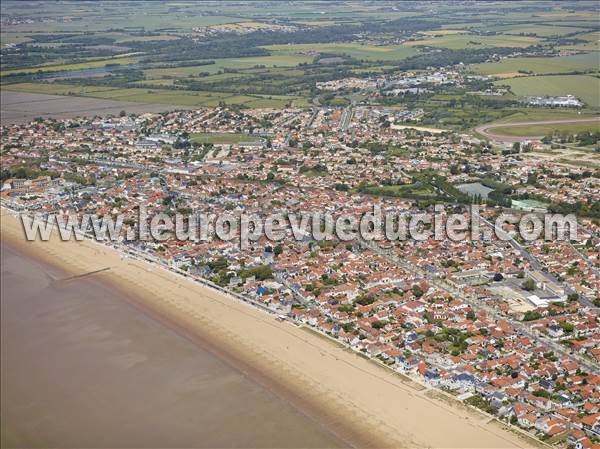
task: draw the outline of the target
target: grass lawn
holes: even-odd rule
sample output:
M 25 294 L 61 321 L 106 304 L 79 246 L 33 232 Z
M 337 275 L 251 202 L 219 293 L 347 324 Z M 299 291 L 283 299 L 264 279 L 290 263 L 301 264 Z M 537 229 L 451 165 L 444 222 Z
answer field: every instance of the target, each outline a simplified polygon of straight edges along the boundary
M 497 81 L 495 84 L 500 85 L 507 85 L 516 96 L 548 96 L 565 95 L 569 94 L 574 95 L 582 100 L 589 106 L 595 108 L 600 107 L 600 79 L 592 76 L 584 75 L 561 75 L 557 76 L 541 76 L 521 77 Z
M 204 144 L 202 143 L 225 144 L 234 144 L 242 142 L 252 142 L 260 140 L 260 138 L 246 134 L 242 133 L 195 133 L 190 135 L 190 140 L 195 143 Z

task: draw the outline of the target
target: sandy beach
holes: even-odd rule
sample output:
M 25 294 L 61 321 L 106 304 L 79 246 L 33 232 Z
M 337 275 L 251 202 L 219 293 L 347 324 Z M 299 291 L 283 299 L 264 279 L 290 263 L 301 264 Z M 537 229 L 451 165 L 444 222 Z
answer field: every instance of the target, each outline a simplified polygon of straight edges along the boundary
M 50 242 L 26 242 L 20 221 L 2 208 L 2 240 L 19 247 L 43 261 L 58 266 L 74 275 L 105 269 L 93 276 L 94 280 L 112 285 L 124 292 L 148 314 L 191 338 L 196 338 L 206 348 L 220 358 L 248 373 L 251 378 L 279 396 L 288 400 L 304 413 L 321 423 L 349 445 L 357 447 L 437 448 L 517 448 L 536 447 L 534 442 L 523 438 L 487 416 L 447 400 L 436 399 L 440 394 L 411 382 L 306 329 L 287 322 L 279 322 L 271 315 L 151 264 L 123 257 L 116 251 L 94 242 L 61 242 L 55 232 Z

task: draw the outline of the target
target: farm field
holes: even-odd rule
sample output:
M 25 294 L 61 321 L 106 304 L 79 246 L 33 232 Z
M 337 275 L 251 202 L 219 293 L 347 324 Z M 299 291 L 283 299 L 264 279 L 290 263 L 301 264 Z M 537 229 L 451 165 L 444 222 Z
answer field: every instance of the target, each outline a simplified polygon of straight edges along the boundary
M 115 88 L 107 86 L 86 86 L 71 84 L 63 84 L 27 83 L 20 83 L 18 84 L 4 85 L 1 90 L 5 91 L 26 92 L 35 93 L 57 95 L 93 96 L 101 92 L 106 91 L 115 90 Z
M 62 71 L 88 69 L 104 67 L 108 64 L 125 65 L 134 63 L 138 61 L 138 58 L 129 56 L 118 56 L 110 58 L 88 61 L 79 63 L 55 65 L 51 65 L 34 67 L 19 69 L 4 70 L 0 72 L 0 76 L 5 76 L 17 73 L 29 73 Z
M 258 66 L 271 67 L 294 67 L 302 63 L 311 62 L 314 58 L 310 56 L 281 54 L 261 57 L 235 58 L 216 59 L 214 64 L 203 65 L 184 67 L 168 68 L 148 69 L 144 71 L 148 79 L 154 79 L 166 76 L 175 77 L 187 77 L 191 75 L 197 76 L 200 73 L 216 74 L 220 71 L 227 69 L 239 70 L 250 69 Z
M 408 47 L 399 45 L 389 46 L 379 46 L 350 43 L 343 43 L 321 44 L 315 44 L 272 45 L 263 47 L 271 51 L 275 54 L 286 55 L 296 55 L 302 52 L 329 53 L 339 55 L 346 55 L 360 60 L 375 61 L 380 60 L 385 61 L 400 60 L 417 54 L 418 50 Z
M 565 50 L 590 51 L 600 51 L 600 34 L 599 30 L 594 32 L 577 35 L 576 38 L 586 42 L 560 46 L 559 48 Z
M 504 85 L 509 86 L 512 92 L 518 96 L 548 96 L 565 95 L 569 94 L 574 95 L 581 99 L 589 106 L 595 108 L 600 107 L 600 79 L 587 75 L 560 75 L 556 76 L 542 76 L 522 77 L 502 80 L 494 82 L 497 85 Z
M 600 70 L 600 52 L 591 52 L 572 56 L 554 57 L 527 57 L 505 59 L 499 62 L 495 62 L 471 65 L 469 69 L 480 74 L 507 77 L 522 76 L 521 71 L 533 72 L 535 74 L 562 73 L 575 71 Z
M 153 89 L 127 88 L 121 89 L 117 88 L 60 84 L 44 84 L 24 83 L 5 86 L 3 90 L 61 95 L 80 96 L 141 103 L 177 105 L 190 107 L 197 106 L 217 106 L 221 103 L 260 108 L 283 107 L 290 104 L 300 107 L 308 106 L 307 100 L 301 97 L 281 96 L 238 95 L 229 93 L 217 92 Z
M 467 34 L 469 30 L 463 29 L 440 29 L 436 30 L 426 31 L 419 33 L 428 36 L 434 37 L 452 35 L 463 34 Z
M 242 18 L 229 16 L 189 14 L 183 11 L 178 14 L 165 14 L 164 5 L 157 3 L 146 8 L 143 12 L 133 3 L 126 3 L 118 8 L 115 8 L 112 14 L 103 13 L 103 6 L 105 5 L 110 8 L 110 3 L 91 4 L 87 14 L 84 13 L 80 20 L 67 21 L 23 23 L 11 26 L 11 31 L 29 33 L 66 32 L 100 32 L 113 29 L 143 29 L 149 31 L 161 31 L 167 29 L 173 29 L 183 32 L 189 32 L 195 27 L 225 24 L 246 21 Z M 95 14 L 91 10 L 98 8 Z M 76 5 L 75 2 L 68 6 Z
M 117 115 L 122 111 L 129 113 L 160 112 L 170 110 L 175 107 L 169 105 L 140 103 L 102 99 L 90 97 L 82 97 L 55 95 L 50 95 L 42 93 L 35 93 L 17 92 L 2 90 L 0 94 L 0 101 L 2 105 L 1 120 L 3 124 L 22 123 L 27 123 L 39 117 L 59 119 L 71 118 L 83 116 L 108 115 L 108 114 Z
M 538 37 L 556 37 L 581 32 L 589 31 L 588 29 L 572 26 L 557 26 L 541 24 L 532 25 L 528 24 L 524 24 L 522 25 L 502 25 L 490 27 L 488 31 L 493 31 L 500 32 L 504 34 L 513 35 L 525 34 L 526 35 L 535 35 Z
M 586 41 L 598 43 L 600 40 L 600 31 L 594 31 L 596 32 L 592 32 L 581 35 L 578 35 L 577 38 Z
M 32 39 L 25 34 L 1 31 L 0 36 L 0 46 L 4 47 L 9 44 L 18 44 L 26 42 L 30 42 Z
M 419 40 L 407 41 L 404 45 L 411 46 L 425 46 L 438 47 L 452 49 L 459 49 L 495 47 L 512 47 L 519 48 L 534 45 L 541 40 L 535 37 L 501 35 L 491 36 L 486 36 L 470 34 L 449 34 L 443 36 L 423 39 Z

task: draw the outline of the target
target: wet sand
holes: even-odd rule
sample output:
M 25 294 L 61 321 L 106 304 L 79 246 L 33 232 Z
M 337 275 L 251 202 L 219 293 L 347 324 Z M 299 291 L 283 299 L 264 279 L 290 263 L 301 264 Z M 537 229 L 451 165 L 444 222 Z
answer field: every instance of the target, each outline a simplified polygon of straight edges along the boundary
M 436 448 L 489 448 L 540 447 L 538 443 L 518 435 L 481 413 L 470 409 L 450 398 L 437 399 L 442 393 L 423 388 L 306 329 L 287 322 L 278 322 L 272 316 L 197 283 L 145 262 L 123 257 L 115 250 L 93 242 L 61 242 L 55 233 L 49 242 L 25 242 L 21 221 L 2 209 L 2 239 L 32 252 L 40 260 L 59 265 L 73 275 L 102 269 L 106 270 L 89 278 L 125 292 L 125 297 L 134 300 L 144 312 L 201 343 L 205 349 L 239 369 L 267 390 L 292 403 L 294 407 L 345 441 L 357 447 Z M 232 433 L 254 413 L 259 424 L 269 416 L 251 405 L 220 428 Z M 145 387 L 142 394 L 152 413 L 169 413 L 168 407 L 176 407 L 176 401 L 156 406 L 151 396 L 160 393 Z M 270 441 L 266 446 L 311 445 L 303 440 L 294 441 L 294 432 L 286 430 L 285 445 Z M 150 431 L 154 421 L 139 424 L 140 431 Z M 184 411 L 174 421 L 195 419 Z M 213 439 L 213 429 L 207 427 L 200 434 Z M 168 348 L 162 347 L 155 357 L 164 357 Z M 262 446 L 253 440 L 244 446 Z M 103 398 L 99 389 L 94 397 Z M 172 384 L 168 373 L 165 382 Z M 86 402 L 85 412 L 92 407 Z M 306 434 L 313 433 L 312 428 L 308 428 Z
M 146 314 L 109 286 L 91 278 L 60 282 L 66 274 L 3 242 L 2 249 L 1 320 L 1 415 L 2 447 L 340 447 L 342 442 L 283 399 L 197 344 Z

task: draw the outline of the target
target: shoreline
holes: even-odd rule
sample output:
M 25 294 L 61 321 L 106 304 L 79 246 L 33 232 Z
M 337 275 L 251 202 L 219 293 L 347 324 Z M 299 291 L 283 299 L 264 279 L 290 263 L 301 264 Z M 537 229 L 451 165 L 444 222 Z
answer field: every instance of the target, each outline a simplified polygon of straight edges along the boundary
M 108 271 L 94 274 L 94 279 L 112 285 L 142 311 L 208 350 L 287 401 L 346 443 L 356 447 L 533 447 L 498 423 L 489 423 L 489 417 L 429 397 L 413 388 L 401 378 L 350 351 L 289 322 L 278 322 L 272 315 L 187 279 L 155 264 L 125 258 L 116 250 L 95 242 L 61 242 L 55 233 L 49 242 L 26 242 L 18 219 L 2 208 L 2 240 L 74 275 L 110 267 Z

